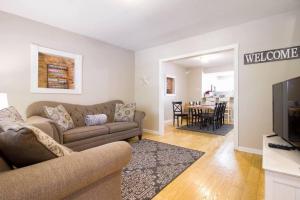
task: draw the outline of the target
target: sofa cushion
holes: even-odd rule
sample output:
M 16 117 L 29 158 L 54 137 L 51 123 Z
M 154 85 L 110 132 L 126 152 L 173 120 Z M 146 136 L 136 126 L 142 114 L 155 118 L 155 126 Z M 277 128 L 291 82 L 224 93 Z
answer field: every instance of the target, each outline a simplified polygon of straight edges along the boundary
M 94 115 L 86 115 L 85 120 L 86 127 L 87 126 L 92 126 L 105 124 L 107 121 L 107 115 L 105 114 L 98 114 Z
M 1 126 L 5 132 L 0 132 L 0 149 L 1 153 L 11 165 L 18 167 L 23 167 L 45 161 L 51 159 L 67 155 L 70 155 L 72 151 L 66 147 L 57 143 L 57 142 L 45 133 L 38 129 L 38 128 L 21 123 L 1 122 Z
M 67 143 L 76 141 L 89 138 L 98 136 L 100 135 L 109 134 L 109 128 L 104 125 L 99 125 L 101 126 L 90 126 L 80 127 L 68 130 L 69 131 L 64 132 L 63 137 L 64 143 Z
M 2 109 L 1 111 L 0 109 L 0 121 L 7 121 L 20 122 L 24 122 L 24 121 L 18 111 L 12 106 L 10 106 L 10 107 Z
M 136 107 L 136 105 L 135 103 L 132 103 L 128 104 L 116 104 L 114 119 L 115 122 L 132 122 L 134 119 L 134 115 Z
M 64 132 L 65 131 L 74 128 L 74 124 L 72 119 L 68 112 L 66 110 L 63 105 L 59 105 L 56 107 L 52 107 L 44 106 L 44 110 L 46 115 L 49 119 L 51 119 L 56 123 L 57 123 L 60 130 Z
M 128 130 L 133 129 L 138 127 L 138 124 L 135 122 L 115 122 L 111 123 L 104 124 L 109 128 L 109 132 L 112 133 Z
M 2 158 L 0 154 L 0 174 L 2 172 L 11 170 L 11 167 L 10 166 L 3 157 Z

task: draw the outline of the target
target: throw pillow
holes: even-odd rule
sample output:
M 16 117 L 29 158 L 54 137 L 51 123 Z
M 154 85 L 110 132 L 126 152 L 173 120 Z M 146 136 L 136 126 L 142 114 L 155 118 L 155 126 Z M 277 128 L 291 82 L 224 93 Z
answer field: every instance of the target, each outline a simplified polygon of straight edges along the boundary
M 103 114 L 98 114 L 96 115 L 86 115 L 85 120 L 85 122 L 86 126 L 90 126 L 99 125 L 105 124 L 107 121 L 107 115 Z
M 10 107 L 2 109 L 1 111 L 0 109 L 0 121 L 7 121 L 20 122 L 24 122 L 24 121 L 18 111 L 12 106 L 10 106 Z
M 0 125 L 4 131 L 0 133 L 0 151 L 6 159 L 10 164 L 16 167 L 23 167 L 41 162 L 55 158 L 60 157 L 71 154 L 73 151 L 57 143 L 56 141 L 36 127 L 30 126 L 23 123 L 7 122 L 1 121 Z
M 71 117 L 64 107 L 65 106 L 59 105 L 56 107 L 52 107 L 44 106 L 44 111 L 47 117 L 51 119 L 58 125 L 59 129 L 63 132 L 68 130 L 74 128 L 74 124 L 72 119 Z
M 135 103 L 131 103 L 129 104 L 116 104 L 115 110 L 114 121 L 119 122 L 130 122 L 134 120 L 134 116 L 136 107 L 136 105 Z

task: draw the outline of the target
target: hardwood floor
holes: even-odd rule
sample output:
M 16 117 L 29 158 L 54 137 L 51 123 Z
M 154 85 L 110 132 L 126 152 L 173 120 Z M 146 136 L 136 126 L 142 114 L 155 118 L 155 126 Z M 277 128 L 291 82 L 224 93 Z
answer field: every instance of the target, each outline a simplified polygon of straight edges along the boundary
M 264 199 L 264 173 L 262 169 L 262 157 L 257 155 L 236 151 L 234 151 L 233 136 L 233 132 L 229 133 L 225 136 L 219 136 L 210 134 L 189 132 L 191 131 L 177 130 L 170 125 L 166 125 L 164 136 L 161 136 L 145 133 L 144 138 L 198 150 L 205 152 L 205 155 L 198 160 L 167 186 L 157 195 L 154 198 L 154 200 L 196 200 L 200 199 L 215 200 L 219 199 L 223 200 L 235 200 L 233 199 L 249 200 Z

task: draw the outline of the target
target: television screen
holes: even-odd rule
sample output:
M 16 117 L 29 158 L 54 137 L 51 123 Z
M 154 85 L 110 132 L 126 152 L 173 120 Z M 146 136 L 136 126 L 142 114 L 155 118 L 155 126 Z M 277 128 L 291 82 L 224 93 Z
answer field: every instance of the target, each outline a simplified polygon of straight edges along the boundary
M 287 141 L 300 148 L 300 77 L 292 79 L 280 83 L 274 84 L 272 88 L 273 96 L 273 132 Z
M 283 83 L 279 83 L 274 85 L 273 86 L 273 132 L 278 135 L 282 137 L 283 137 Z
M 287 105 L 288 113 L 288 139 L 292 142 L 300 142 L 300 78 L 296 78 L 287 81 L 287 95 L 288 101 Z

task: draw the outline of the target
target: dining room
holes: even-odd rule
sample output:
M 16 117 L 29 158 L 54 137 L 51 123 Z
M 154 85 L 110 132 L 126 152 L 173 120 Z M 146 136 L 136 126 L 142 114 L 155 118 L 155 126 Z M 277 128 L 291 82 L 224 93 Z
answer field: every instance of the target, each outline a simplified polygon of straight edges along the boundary
M 165 79 L 164 110 L 164 118 L 165 124 L 171 125 L 179 129 L 198 132 L 210 133 L 220 135 L 225 135 L 233 129 L 234 115 L 234 54 L 233 50 L 228 50 L 220 52 L 174 60 L 165 63 L 163 67 L 163 72 Z

